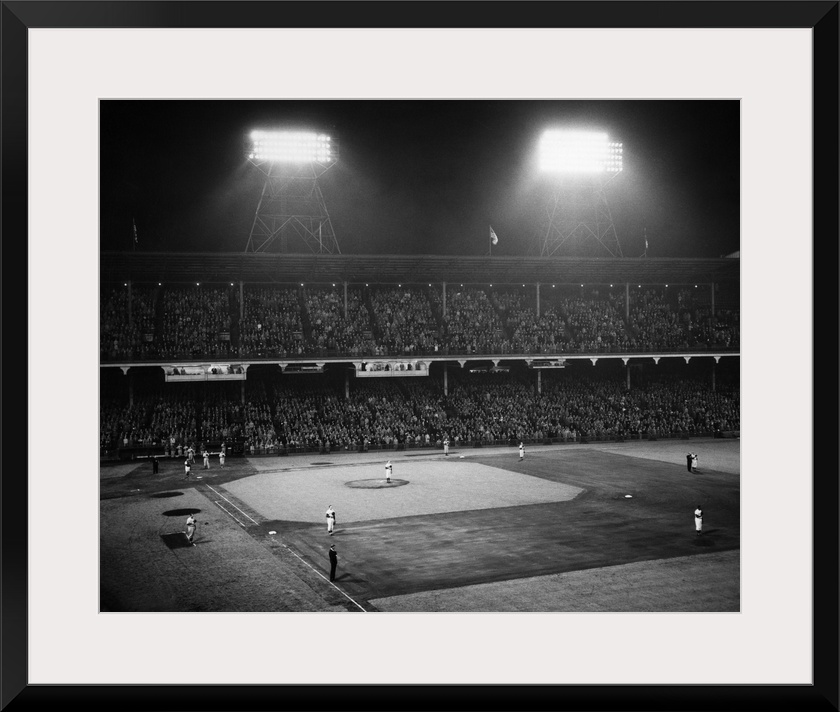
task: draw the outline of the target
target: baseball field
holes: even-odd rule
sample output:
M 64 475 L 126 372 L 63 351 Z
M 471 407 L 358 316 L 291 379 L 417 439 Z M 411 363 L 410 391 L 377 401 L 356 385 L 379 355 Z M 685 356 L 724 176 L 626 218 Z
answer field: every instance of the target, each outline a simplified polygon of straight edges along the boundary
M 451 448 L 448 457 L 439 450 L 229 458 L 223 470 L 215 456 L 206 470 L 199 458 L 186 480 L 182 460 L 162 460 L 157 475 L 147 460 L 100 466 L 100 610 L 119 612 L 517 612 L 738 612 L 740 608 L 740 444 L 737 439 L 693 439 L 528 447 L 522 461 L 517 448 Z M 193 547 L 184 535 L 186 518 L 192 513 L 198 524 Z M 329 545 L 335 545 L 339 560 L 334 583 L 329 580 Z M 699 454 L 698 473 L 688 473 L 684 454 L 690 450 Z M 694 509 L 699 504 L 705 513 L 702 537 L 695 534 Z M 330 504 L 336 511 L 335 533 L 327 533 L 325 511 Z M 385 461 L 393 463 L 392 482 L 385 481 Z

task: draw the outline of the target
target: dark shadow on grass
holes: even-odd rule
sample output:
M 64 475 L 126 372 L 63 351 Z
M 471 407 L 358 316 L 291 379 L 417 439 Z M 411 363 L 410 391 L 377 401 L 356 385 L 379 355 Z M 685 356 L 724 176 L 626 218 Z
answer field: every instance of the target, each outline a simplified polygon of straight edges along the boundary
M 185 532 L 174 532 L 167 534 L 162 534 L 161 538 L 170 549 L 185 548 L 192 548 L 192 543 L 187 538 Z
M 203 510 L 196 508 L 184 508 L 180 509 L 168 510 L 162 513 L 164 517 L 165 516 L 172 517 L 187 516 L 191 514 L 197 514 Z

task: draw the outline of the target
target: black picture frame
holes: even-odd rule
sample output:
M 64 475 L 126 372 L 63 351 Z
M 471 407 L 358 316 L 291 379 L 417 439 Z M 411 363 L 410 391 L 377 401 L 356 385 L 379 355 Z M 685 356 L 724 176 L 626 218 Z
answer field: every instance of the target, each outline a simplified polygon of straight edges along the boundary
M 37 28 L 319 27 L 328 15 L 334 27 L 401 27 L 421 26 L 426 27 L 713 28 L 810 28 L 813 33 L 814 145 L 814 234 L 829 236 L 814 249 L 815 340 L 831 362 L 819 368 L 820 390 L 837 393 L 838 126 L 838 1 L 628 2 L 483 2 L 479 13 L 474 2 L 320 2 L 30 1 L 2 1 L 2 134 L 3 334 L 25 334 L 28 327 L 20 297 L 26 294 L 27 250 L 22 236 L 27 234 L 27 30 Z M 814 473 L 813 685 L 330 685 L 326 664 L 324 686 L 200 685 L 29 685 L 27 681 L 27 539 L 27 484 L 22 465 L 27 418 L 19 388 L 26 380 L 26 339 L 18 338 L 4 353 L 8 360 L 2 376 L 6 388 L 2 488 L 2 681 L 0 709 L 59 709 L 77 704 L 87 708 L 231 710 L 426 709 L 538 710 L 543 709 L 619 710 L 838 710 L 838 487 L 836 452 L 828 469 Z M 837 437 L 837 408 L 828 413 L 814 413 L 815 432 L 800 435 L 812 439 L 815 456 Z

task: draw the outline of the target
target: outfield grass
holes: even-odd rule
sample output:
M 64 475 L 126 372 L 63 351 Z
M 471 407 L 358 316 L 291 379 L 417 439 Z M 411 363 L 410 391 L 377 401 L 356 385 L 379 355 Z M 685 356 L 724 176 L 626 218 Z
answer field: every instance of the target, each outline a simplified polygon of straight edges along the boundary
M 350 481 L 384 478 L 384 458 L 377 453 L 331 455 L 328 465 L 323 457 L 231 459 L 226 470 L 193 468 L 194 477 L 185 482 L 180 461 L 161 462 L 161 473 L 153 477 L 149 463 L 102 468 L 100 513 L 101 609 L 117 611 L 600 611 L 738 611 L 739 607 L 740 486 L 739 442 L 735 440 L 692 441 L 690 449 L 700 453 L 700 473 L 691 476 L 685 469 L 686 442 L 672 441 L 529 448 L 523 463 L 515 448 L 453 450 L 448 459 L 435 450 L 426 455 L 391 453 L 395 476 L 410 484 L 392 489 L 356 489 L 345 486 Z M 188 509 L 199 521 L 195 547 L 168 547 L 165 536 L 182 530 Z M 327 548 L 332 542 L 340 553 L 336 584 L 328 582 Z M 701 502 L 706 513 L 706 534 L 698 539 L 693 532 L 693 508 Z M 330 503 L 339 513 L 335 536 L 327 537 L 323 512 Z

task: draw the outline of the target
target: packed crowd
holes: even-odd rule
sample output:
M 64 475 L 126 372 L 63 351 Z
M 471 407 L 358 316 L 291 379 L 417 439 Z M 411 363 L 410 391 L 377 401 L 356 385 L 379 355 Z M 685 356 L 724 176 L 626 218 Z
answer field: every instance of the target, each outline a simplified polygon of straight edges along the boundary
M 433 313 L 431 304 L 425 291 L 405 288 L 379 288 L 372 291 L 371 300 L 376 321 L 379 346 L 384 347 L 384 355 L 401 355 L 428 354 L 438 352 L 442 347 L 439 328 Z
M 244 290 L 243 316 L 239 323 L 239 355 L 255 357 L 303 355 L 303 329 L 298 291 L 290 288 L 248 288 Z
M 196 288 L 167 288 L 162 293 L 162 317 L 160 334 L 155 337 L 155 356 L 159 358 L 226 357 L 232 354 L 230 346 L 231 314 L 231 290 L 223 288 Z
M 125 360 L 149 358 L 155 329 L 155 312 L 154 308 L 156 292 L 145 288 L 135 288 L 131 295 L 131 309 L 129 314 L 129 290 L 124 286 L 106 291 L 100 302 L 100 351 L 103 357 L 113 360 Z
M 309 353 L 319 355 L 338 353 L 355 356 L 371 352 L 373 346 L 370 319 L 358 289 L 349 289 L 347 314 L 345 318 L 343 296 L 338 291 L 325 288 L 306 288 L 304 295 L 304 300 L 310 326 Z
M 569 330 L 570 351 L 581 353 L 622 352 L 631 350 L 632 343 L 627 334 L 623 317 L 620 311 L 620 299 L 610 295 L 606 298 L 602 298 L 597 290 L 586 297 L 564 298 L 560 306 L 561 312 L 565 315 Z
M 526 289 L 465 287 L 448 289 L 445 311 L 438 290 L 416 286 L 348 288 L 346 306 L 342 288 L 246 287 L 241 320 L 237 289 L 201 287 L 151 290 L 135 287 L 131 297 L 131 320 L 128 316 L 128 296 L 125 288 L 103 292 L 100 310 L 102 360 L 189 358 L 268 358 L 277 357 L 495 354 L 612 353 L 720 348 L 733 350 L 739 346 L 739 314 L 737 308 L 717 309 L 713 317 L 707 296 L 701 299 L 695 290 L 633 289 L 628 312 L 624 290 L 551 290 L 541 299 L 538 317 L 535 295 Z
M 636 295 L 631 301 L 629 323 L 631 335 L 630 346 L 634 351 L 641 345 L 650 343 L 668 351 L 688 348 L 688 333 L 685 327 L 687 312 L 680 313 L 673 310 L 663 294 L 651 289 L 648 289 Z
M 244 403 L 230 388 L 220 388 L 210 396 L 196 384 L 181 384 L 175 393 L 164 392 L 137 401 L 131 409 L 111 401 L 101 405 L 101 450 L 136 446 L 160 446 L 169 454 L 190 444 L 201 450 L 208 443 L 241 442 L 246 453 L 256 454 L 306 449 L 355 450 L 365 447 L 393 448 L 399 444 L 414 447 L 439 445 L 446 437 L 454 444 L 492 443 L 560 439 L 666 436 L 740 430 L 739 390 L 735 382 L 722 383 L 714 391 L 705 380 L 671 375 L 659 376 L 629 390 L 622 376 L 545 373 L 540 390 L 532 378 L 505 373 L 454 373 L 446 396 L 439 381 L 431 378 L 407 382 L 357 382 L 348 395 L 318 376 L 268 378 L 249 382 Z
M 501 320 L 485 291 L 481 289 L 466 287 L 450 294 L 444 319 L 446 327 L 447 345 L 450 353 L 461 354 L 485 354 L 500 353 L 504 338 Z
M 541 305 L 539 317 L 537 317 L 536 299 L 531 297 L 520 291 L 493 293 L 491 300 L 498 311 L 508 336 L 502 344 L 501 353 L 523 353 L 527 354 L 548 353 L 561 353 L 567 350 L 565 321 L 556 308 L 545 302 Z

